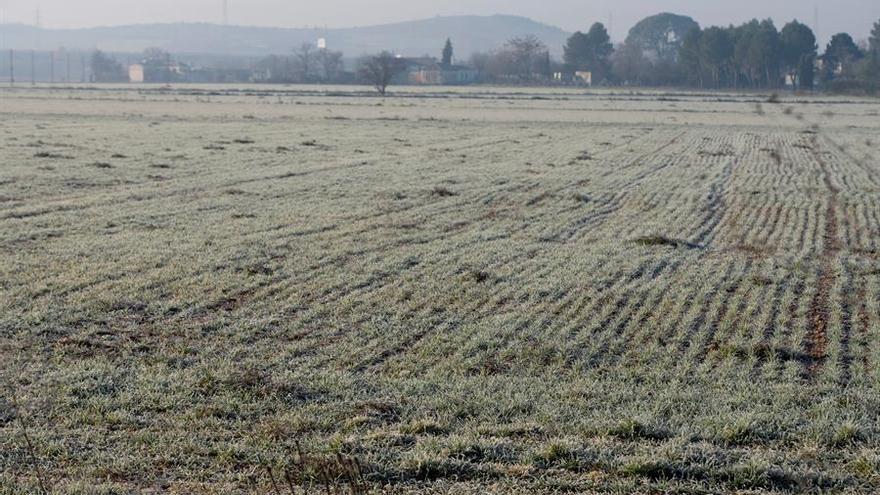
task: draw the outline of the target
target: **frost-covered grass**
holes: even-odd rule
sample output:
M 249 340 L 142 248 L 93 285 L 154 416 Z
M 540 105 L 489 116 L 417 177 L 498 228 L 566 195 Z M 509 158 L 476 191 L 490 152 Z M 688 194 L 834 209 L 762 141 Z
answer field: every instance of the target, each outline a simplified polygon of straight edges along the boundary
M 286 476 L 301 489 L 328 476 L 346 486 L 354 458 L 360 462 L 366 486 L 374 492 L 482 493 L 635 492 L 874 492 L 880 490 L 880 440 L 878 378 L 880 315 L 880 138 L 877 100 L 784 96 L 774 105 L 763 95 L 483 88 L 445 90 L 397 88 L 395 98 L 379 99 L 348 88 L 39 88 L 0 89 L 0 493 L 92 493 L 277 493 L 288 493 Z

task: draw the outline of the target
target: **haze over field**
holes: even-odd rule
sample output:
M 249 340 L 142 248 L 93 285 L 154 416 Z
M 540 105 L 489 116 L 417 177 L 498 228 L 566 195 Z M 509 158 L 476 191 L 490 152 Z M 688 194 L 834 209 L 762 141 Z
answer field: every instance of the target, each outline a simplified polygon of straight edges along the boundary
M 640 19 L 660 11 L 670 11 L 694 17 L 703 25 L 739 23 L 750 19 L 772 17 L 779 25 L 794 18 L 813 25 L 815 5 L 819 7 L 820 40 L 825 43 L 832 33 L 847 31 L 859 40 L 867 37 L 873 21 L 880 17 L 880 3 L 875 0 L 820 0 L 812 2 L 793 2 L 786 0 L 744 0 L 737 2 L 708 2 L 697 0 L 669 0 L 661 2 L 642 0 L 599 0 L 588 2 L 573 0 L 555 0 L 551 2 L 537 2 L 522 0 L 454 0 L 435 2 L 427 0 L 378 0 L 370 2 L 368 9 L 360 0 L 334 0 L 318 2 L 275 0 L 229 0 L 229 23 L 240 25 L 291 27 L 317 26 L 336 27 L 360 26 L 403 21 L 439 15 L 489 15 L 499 13 L 525 16 L 569 30 L 586 29 L 594 20 L 612 24 L 611 35 L 616 42 L 622 40 L 628 29 Z M 72 2 L 68 0 L 0 0 L 3 22 L 34 24 L 38 6 L 43 26 L 53 28 L 73 28 L 127 24 L 185 22 L 222 22 L 222 0 L 83 0 Z

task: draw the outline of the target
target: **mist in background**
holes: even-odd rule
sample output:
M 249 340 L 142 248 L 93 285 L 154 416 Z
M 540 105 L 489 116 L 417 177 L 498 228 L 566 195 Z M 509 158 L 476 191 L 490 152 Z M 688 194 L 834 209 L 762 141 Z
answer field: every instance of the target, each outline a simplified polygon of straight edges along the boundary
M 593 22 L 602 22 L 609 26 L 613 41 L 622 41 L 630 27 L 644 17 L 665 11 L 692 16 L 703 26 L 738 24 L 753 18 L 773 18 L 778 27 L 795 18 L 815 28 L 815 11 L 818 6 L 818 34 L 823 46 L 834 32 L 850 32 L 857 40 L 867 38 L 873 22 L 880 18 L 880 0 L 827 0 L 805 1 L 779 0 L 743 0 L 726 2 L 699 0 L 667 0 L 662 2 L 643 0 L 552 0 L 541 2 L 530 0 L 443 0 L 328 0 L 318 1 L 296 0 L 228 0 L 229 23 L 235 25 L 286 27 L 347 27 L 389 23 L 442 15 L 477 15 L 506 14 L 524 16 L 571 31 L 588 29 Z M 222 0 L 0 0 L 0 23 L 37 24 L 38 12 L 40 25 L 47 28 L 71 28 L 148 23 L 200 22 L 221 23 L 223 19 Z

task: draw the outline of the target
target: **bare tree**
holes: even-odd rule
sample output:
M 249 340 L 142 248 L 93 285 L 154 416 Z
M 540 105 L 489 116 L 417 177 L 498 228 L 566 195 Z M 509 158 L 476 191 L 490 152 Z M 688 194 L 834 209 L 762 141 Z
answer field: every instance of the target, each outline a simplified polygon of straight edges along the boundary
M 314 46 L 305 42 L 296 50 L 294 52 L 296 67 L 296 71 L 298 74 L 298 79 L 302 82 L 310 82 L 315 69 L 314 66 L 315 59 Z
M 361 61 L 358 71 L 360 76 L 365 80 L 371 83 L 380 94 L 384 96 L 393 78 L 399 73 L 403 71 L 405 67 L 402 61 L 389 52 L 385 51 L 377 55 L 367 57 Z
M 533 35 L 511 38 L 505 45 L 503 50 L 509 58 L 510 68 L 510 73 L 514 74 L 523 79 L 531 79 L 535 74 L 545 75 L 549 65 L 549 53 L 545 44 Z
M 332 51 L 325 49 L 323 49 L 318 52 L 318 65 L 320 69 L 320 77 L 322 82 L 335 82 L 339 77 L 339 75 L 343 68 L 342 57 L 343 59 L 343 53 L 338 51 Z

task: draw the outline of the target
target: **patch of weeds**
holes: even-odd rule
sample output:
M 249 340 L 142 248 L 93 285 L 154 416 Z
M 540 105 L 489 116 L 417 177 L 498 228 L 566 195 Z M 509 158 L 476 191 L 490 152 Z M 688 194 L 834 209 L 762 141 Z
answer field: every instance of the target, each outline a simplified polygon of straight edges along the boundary
M 358 404 L 354 409 L 359 416 L 363 416 L 384 423 L 392 423 L 397 422 L 400 418 L 400 409 L 394 404 L 386 402 L 374 401 L 369 401 Z
M 697 154 L 701 156 L 718 157 L 727 157 L 734 156 L 734 153 L 730 150 L 717 150 L 713 151 L 705 150 L 700 150 Z
M 752 283 L 757 286 L 768 286 L 774 283 L 773 279 L 769 277 L 761 275 L 754 275 L 751 279 Z
M 477 271 L 470 271 L 470 275 L 476 283 L 483 283 L 487 281 L 492 277 L 488 272 L 481 270 Z
M 446 433 L 447 429 L 439 424 L 438 422 L 430 419 L 420 419 L 418 420 L 414 420 L 400 427 L 400 432 L 406 434 L 411 434 L 416 435 L 420 434 L 431 435 L 440 435 Z
M 442 197 L 451 197 L 456 196 L 459 194 L 447 188 L 442 186 L 435 186 L 432 190 L 432 195 Z
M 115 167 L 111 164 L 107 162 L 102 162 L 98 161 L 100 162 L 95 162 L 90 166 L 101 169 L 110 169 Z
M 774 104 L 779 104 L 781 101 L 780 95 L 776 93 L 772 93 L 767 99 L 767 103 Z
M 556 441 L 552 441 L 534 454 L 531 459 L 531 464 L 539 469 L 560 468 L 572 471 L 582 471 L 596 467 L 598 463 L 595 456 L 589 456 L 585 453 L 581 452 L 562 442 Z
M 848 470 L 860 478 L 867 479 L 877 476 L 880 465 L 876 458 L 870 458 L 866 455 L 862 455 L 849 463 Z
M 767 431 L 761 428 L 753 421 L 745 419 L 739 419 L 724 425 L 714 434 L 714 440 L 718 443 L 728 446 L 747 446 L 765 443 L 774 439 L 774 435 Z
M 125 155 L 120 153 L 115 153 L 111 155 L 111 158 L 118 159 L 124 159 L 129 158 Z
M 303 146 L 310 147 L 314 147 L 318 146 L 318 142 L 316 140 L 312 139 L 313 140 L 307 140 L 300 143 Z
M 788 490 L 806 484 L 807 480 L 799 481 L 779 468 L 762 466 L 755 463 L 750 463 L 729 468 L 716 475 L 719 480 L 736 489 L 743 490 Z
M 63 159 L 68 160 L 73 158 L 73 157 L 56 153 L 44 151 L 42 151 L 35 154 L 34 157 L 36 158 L 59 159 Z
M 203 147 L 204 150 L 213 150 L 218 151 L 227 150 L 224 146 L 216 144 L 210 144 Z
M 851 421 L 847 421 L 839 426 L 834 432 L 829 442 L 830 446 L 837 447 L 844 447 L 856 445 L 864 441 L 866 437 L 864 431 L 861 426 Z
M 633 477 L 646 478 L 652 480 L 669 480 L 698 479 L 705 478 L 706 474 L 702 469 L 690 468 L 659 460 L 646 460 L 644 461 L 634 461 L 628 463 L 619 469 L 619 473 L 624 476 Z
M 576 193 L 573 195 L 573 199 L 577 202 L 584 203 L 589 203 L 591 200 L 589 196 L 587 194 L 583 193 Z
M 16 413 L 13 404 L 4 397 L 0 397 L 0 427 L 4 426 L 9 423 L 16 419 Z
M 258 275 L 270 276 L 274 274 L 274 270 L 270 267 L 264 264 L 255 264 L 247 267 L 245 270 L 251 276 Z
M 627 419 L 610 428 L 607 433 L 611 436 L 621 439 L 630 440 L 646 439 L 647 440 L 662 440 L 670 437 L 669 432 L 658 428 L 652 427 L 634 419 Z
M 311 493 L 313 488 L 315 493 L 344 493 L 354 495 L 365 495 L 373 491 L 366 478 L 368 469 L 358 458 L 337 453 L 333 455 L 324 455 L 304 454 L 297 441 L 296 451 L 288 451 L 288 455 L 282 463 L 266 463 L 261 461 L 261 465 L 248 477 L 252 487 L 257 487 L 266 483 L 271 490 L 258 492 L 282 494 L 282 489 L 292 494 L 300 493 L 299 486 L 304 493 Z
M 232 370 L 225 378 L 217 384 L 223 388 L 229 388 L 244 392 L 250 393 L 258 397 L 275 397 L 281 399 L 290 404 L 300 404 L 316 400 L 319 394 L 294 383 L 281 383 L 274 380 L 269 373 L 253 367 Z
M 239 144 L 254 144 L 255 142 L 253 139 L 249 138 L 245 137 L 247 138 L 238 138 L 233 140 L 234 143 Z
M 162 169 L 170 169 L 173 167 L 169 164 L 161 163 L 156 163 L 158 164 L 153 164 L 152 163 L 151 168 Z
M 670 238 L 665 236 L 655 235 L 653 236 L 646 236 L 637 238 L 632 241 L 637 244 L 650 247 L 668 247 L 694 249 L 699 248 L 700 246 L 683 240 Z

